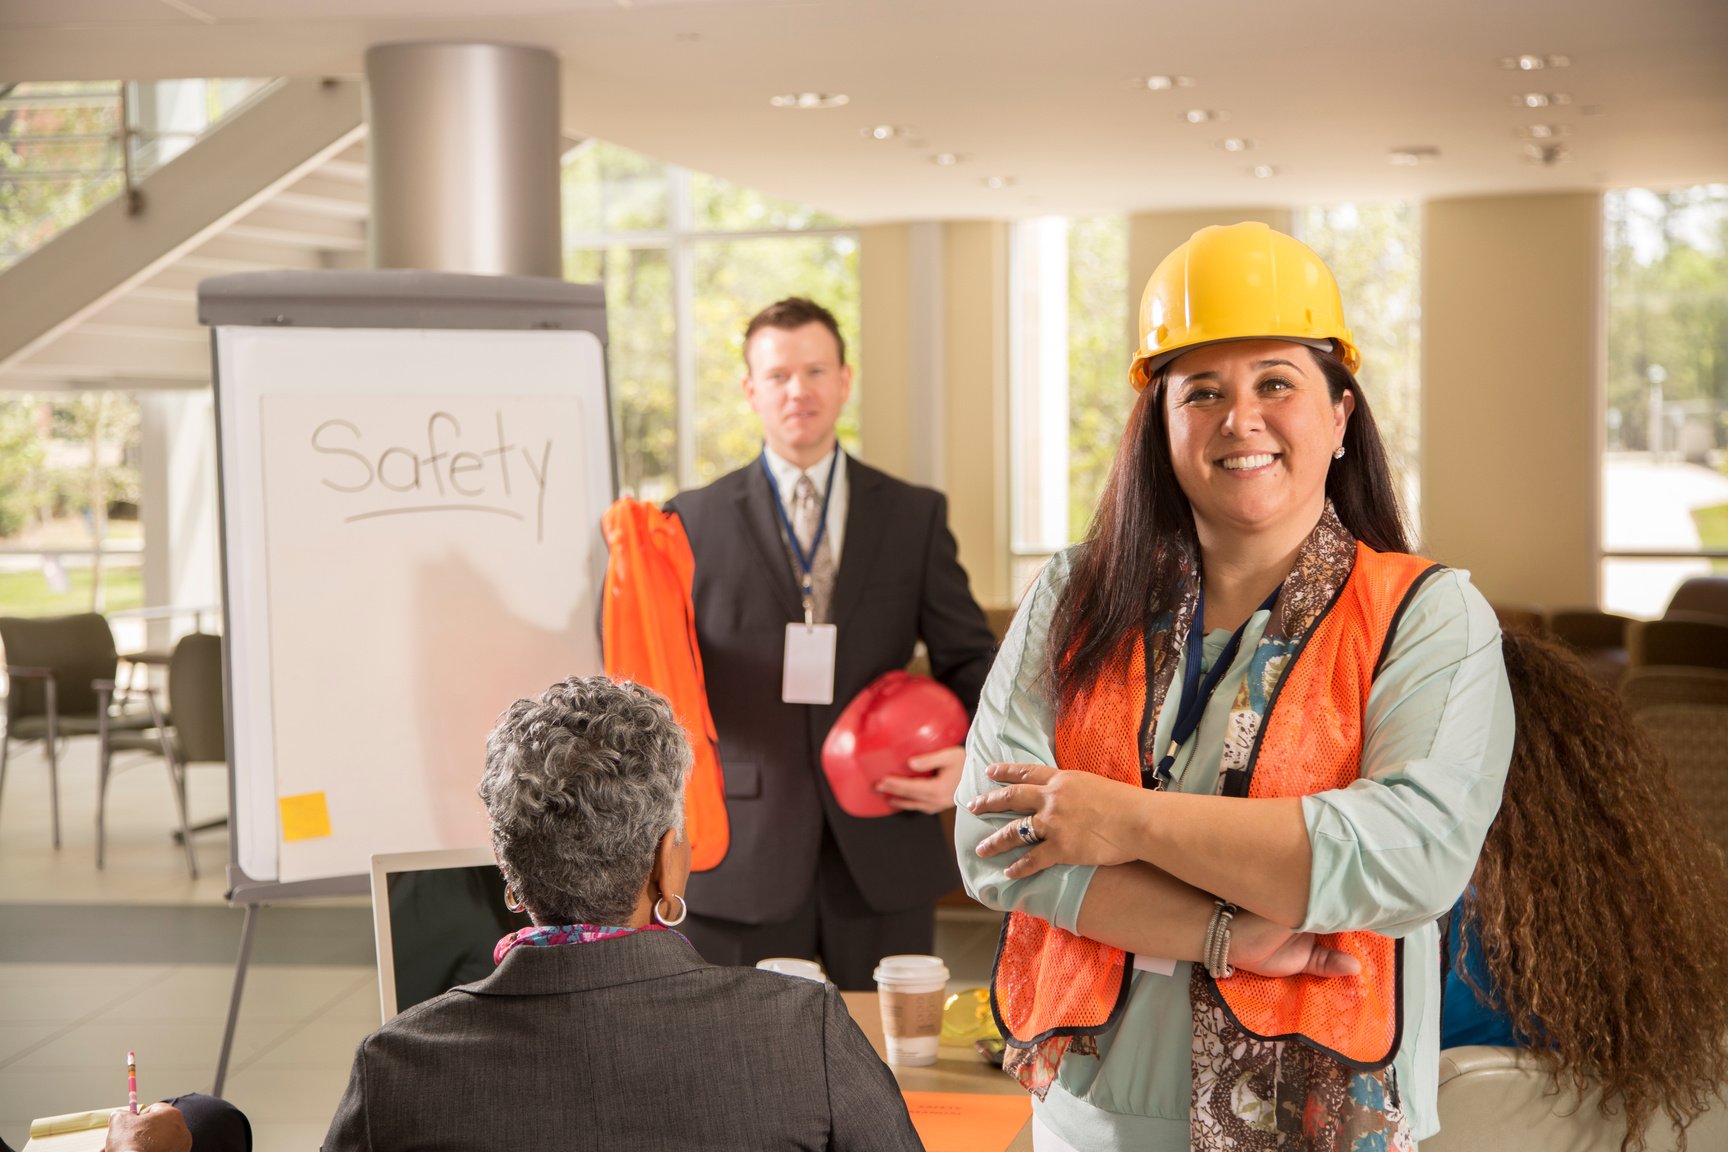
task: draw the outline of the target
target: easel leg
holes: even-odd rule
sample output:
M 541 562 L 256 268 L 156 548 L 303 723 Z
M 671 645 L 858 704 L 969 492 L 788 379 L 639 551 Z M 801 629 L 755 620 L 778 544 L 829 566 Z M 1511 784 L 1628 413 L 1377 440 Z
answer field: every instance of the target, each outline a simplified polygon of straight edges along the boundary
M 213 1087 L 210 1094 L 220 1097 L 223 1090 L 230 1058 L 257 919 L 261 905 L 248 903 L 246 907 L 242 936 L 237 962 L 231 999 Z

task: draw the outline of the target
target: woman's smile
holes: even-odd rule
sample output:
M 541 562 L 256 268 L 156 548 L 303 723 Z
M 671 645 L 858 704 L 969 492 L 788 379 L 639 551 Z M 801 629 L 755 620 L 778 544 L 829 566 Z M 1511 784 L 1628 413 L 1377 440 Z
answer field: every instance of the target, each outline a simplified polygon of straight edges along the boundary
M 1279 457 L 1278 453 L 1264 452 L 1265 453 L 1241 454 L 1224 457 L 1217 462 L 1218 466 L 1230 472 L 1239 474 L 1258 473 L 1272 465 Z

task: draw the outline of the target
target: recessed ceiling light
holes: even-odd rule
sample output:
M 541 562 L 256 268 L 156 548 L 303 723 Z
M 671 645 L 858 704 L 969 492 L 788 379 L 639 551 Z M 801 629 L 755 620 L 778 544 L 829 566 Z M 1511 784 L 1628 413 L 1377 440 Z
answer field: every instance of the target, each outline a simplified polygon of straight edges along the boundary
M 930 156 L 930 162 L 938 166 L 954 166 L 964 161 L 966 157 L 961 154 L 950 152 L 939 152 Z
M 1395 148 L 1389 151 L 1388 161 L 1395 166 L 1415 166 L 1437 160 L 1440 154 L 1437 148 L 1430 146 L 1415 146 L 1413 147 Z
M 1500 64 L 1506 70 L 1536 71 L 1548 68 L 1561 68 L 1570 66 L 1570 58 L 1564 55 L 1547 55 L 1523 54 L 1523 55 L 1503 57 Z
M 1249 173 L 1256 178 L 1265 179 L 1276 177 L 1279 173 L 1279 169 L 1271 165 L 1259 165 L 1249 169 Z
M 1202 109 L 1191 109 L 1183 112 L 1182 117 L 1187 123 L 1197 124 L 1226 119 L 1227 113 L 1214 110 Z
M 1514 102 L 1523 107 L 1530 109 L 1569 105 L 1572 101 L 1567 93 L 1553 93 L 1527 92 L 1514 97 Z
M 981 183 L 986 187 L 992 189 L 1002 189 L 1011 187 L 1017 183 L 1016 179 L 1011 176 L 994 175 L 982 178 Z
M 1547 167 L 1568 161 L 1570 156 L 1566 145 L 1559 143 L 1548 143 L 1532 142 L 1524 145 L 1523 154 L 1527 162 Z
M 1224 138 L 1218 142 L 1218 146 L 1226 152 L 1242 152 L 1252 149 L 1254 145 L 1252 141 L 1244 138 Z
M 870 140 L 885 141 L 905 136 L 910 129 L 894 125 L 880 124 L 860 129 L 861 134 Z
M 770 100 L 772 106 L 785 108 L 808 109 L 823 109 L 843 106 L 849 102 L 849 98 L 846 94 L 813 92 L 800 92 L 773 96 Z
M 1539 123 L 1522 126 L 1517 129 L 1517 134 L 1522 138 L 1532 140 L 1544 140 L 1561 138 L 1569 134 L 1568 128 L 1564 125 Z
M 1145 77 L 1134 78 L 1130 83 L 1135 87 L 1151 91 L 1167 91 L 1176 88 L 1185 88 L 1194 87 L 1193 77 L 1158 74 Z

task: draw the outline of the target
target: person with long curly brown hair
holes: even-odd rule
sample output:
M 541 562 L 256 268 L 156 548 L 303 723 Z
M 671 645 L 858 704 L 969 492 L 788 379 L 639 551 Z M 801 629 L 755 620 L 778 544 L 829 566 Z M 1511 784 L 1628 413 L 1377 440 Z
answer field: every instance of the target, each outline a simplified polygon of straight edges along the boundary
M 1598 1089 L 1604 1118 L 1623 1110 L 1628 1132 L 1623 1148 L 1644 1149 L 1648 1125 L 1659 1111 L 1673 1124 L 1682 1149 L 1686 1126 L 1721 1099 L 1728 1075 L 1728 870 L 1721 854 L 1691 817 L 1660 756 L 1615 695 L 1595 682 L 1579 659 L 1556 642 L 1510 630 L 1502 635 L 1502 651 L 1514 699 L 1517 736 L 1502 805 L 1481 851 L 1472 884 L 1453 913 L 1442 1031 L 1442 1045 L 1497 1044 L 1530 1049 L 1563 1089 Z

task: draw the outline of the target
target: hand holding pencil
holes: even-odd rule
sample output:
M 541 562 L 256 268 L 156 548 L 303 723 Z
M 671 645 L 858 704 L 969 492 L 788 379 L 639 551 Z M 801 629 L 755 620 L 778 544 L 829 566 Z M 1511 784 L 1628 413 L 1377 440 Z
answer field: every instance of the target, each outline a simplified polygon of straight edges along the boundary
M 135 1052 L 127 1051 L 128 1110 L 115 1112 L 111 1117 L 104 1145 L 105 1152 L 191 1152 L 192 1137 L 181 1111 L 170 1104 L 161 1103 L 152 1105 L 140 1113 L 138 1102 L 136 1059 Z
M 124 1110 L 117 1110 L 111 1118 L 104 1148 L 106 1152 L 192 1152 L 192 1135 L 180 1111 L 170 1104 L 152 1104 L 136 1115 Z

